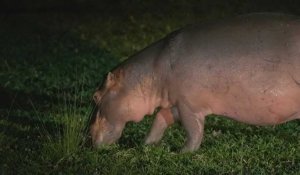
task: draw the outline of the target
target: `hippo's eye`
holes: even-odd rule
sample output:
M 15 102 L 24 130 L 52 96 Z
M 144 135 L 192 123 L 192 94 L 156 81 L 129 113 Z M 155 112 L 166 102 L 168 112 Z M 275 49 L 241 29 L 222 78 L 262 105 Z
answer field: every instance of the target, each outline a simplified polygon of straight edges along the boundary
M 106 129 L 105 134 L 108 135 L 112 135 L 113 133 L 112 129 L 111 131 L 107 131 Z

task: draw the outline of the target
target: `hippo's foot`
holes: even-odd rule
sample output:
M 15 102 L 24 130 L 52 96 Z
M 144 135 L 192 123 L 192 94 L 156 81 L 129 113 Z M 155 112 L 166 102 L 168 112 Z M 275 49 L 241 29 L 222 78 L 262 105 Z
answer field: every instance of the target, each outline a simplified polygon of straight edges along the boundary
M 181 104 L 183 105 L 179 106 L 179 113 L 181 117 L 181 122 L 185 130 L 186 130 L 187 136 L 188 137 L 182 150 L 180 151 L 183 152 L 192 152 L 198 149 L 201 143 L 203 135 L 204 127 L 204 123 L 205 115 L 200 114 L 196 114 L 191 111 L 185 104 Z
M 181 149 L 181 153 L 193 152 L 194 151 L 198 150 L 199 146 L 200 148 L 201 140 L 202 140 L 201 138 L 199 142 L 198 140 L 195 142 L 191 142 L 190 139 L 188 139 L 185 144 L 183 148 Z
M 160 141 L 163 136 L 164 132 L 167 127 L 167 124 L 162 122 L 163 123 L 157 124 L 156 120 L 159 120 L 156 118 L 153 124 L 150 132 L 147 136 L 145 140 L 145 144 L 156 144 Z
M 160 141 L 163 136 L 164 132 L 167 128 L 169 126 L 174 123 L 174 119 L 171 109 L 161 109 L 157 114 L 153 124 L 150 132 L 147 136 L 145 140 L 145 144 L 156 144 Z
M 192 137 L 188 137 L 188 138 L 184 146 L 181 151 L 182 153 L 191 152 L 198 150 L 198 149 L 200 146 L 202 141 L 203 133 L 204 132 L 199 133 L 201 132 L 198 133 Z

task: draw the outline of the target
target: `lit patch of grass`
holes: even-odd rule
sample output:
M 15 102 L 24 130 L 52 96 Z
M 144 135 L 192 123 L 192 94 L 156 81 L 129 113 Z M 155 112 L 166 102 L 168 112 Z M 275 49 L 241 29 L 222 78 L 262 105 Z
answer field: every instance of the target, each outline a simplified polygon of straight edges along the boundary
M 51 156 L 50 160 L 51 159 L 56 160 L 77 152 L 80 148 L 82 143 L 85 139 L 85 137 L 82 132 L 84 127 L 85 122 L 84 124 L 82 117 L 77 115 L 72 114 L 63 114 L 57 116 L 63 119 L 61 128 L 57 127 L 57 132 L 58 132 L 56 136 L 48 135 L 46 133 L 47 142 L 43 143 L 44 149 L 44 155 Z

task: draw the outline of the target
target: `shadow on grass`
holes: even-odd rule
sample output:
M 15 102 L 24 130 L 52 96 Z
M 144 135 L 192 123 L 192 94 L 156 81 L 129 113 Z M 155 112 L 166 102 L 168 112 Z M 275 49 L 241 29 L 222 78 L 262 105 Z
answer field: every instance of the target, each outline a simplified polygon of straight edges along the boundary
M 59 129 L 63 127 L 63 125 L 53 121 L 45 119 L 38 118 L 33 116 L 21 116 L 11 115 L 3 118 L 3 120 L 8 124 L 2 124 L 0 131 L 11 137 L 18 138 L 16 137 L 24 138 L 28 136 L 40 136 L 41 132 L 43 132 L 43 130 L 47 131 L 50 135 L 55 135 Z
M 59 134 L 63 131 L 63 125 L 60 124 L 53 121 L 47 120 L 42 121 L 41 119 L 36 118 L 32 116 L 22 116 L 10 115 L 0 120 L 0 132 L 2 136 L 0 140 L 1 146 L 2 148 L 1 153 L 3 150 L 3 156 L 5 156 L 6 152 L 13 151 L 13 153 L 19 156 L 28 156 L 34 152 L 35 155 L 39 149 L 43 146 L 44 141 L 49 138 L 47 137 L 58 138 Z M 17 162 L 21 160 L 10 160 L 8 161 Z M 10 159 L 9 156 L 5 159 Z M 30 152 L 26 151 L 30 149 Z
M 27 110 L 31 110 L 33 107 L 33 102 L 39 106 L 41 109 L 41 107 L 45 109 L 45 110 L 51 106 L 49 105 L 53 105 L 58 104 L 58 98 L 52 97 L 48 95 L 44 94 L 37 94 L 34 92 L 27 93 L 23 91 L 20 91 L 7 88 L 4 88 L 0 86 L 0 100 L 1 98 L 0 105 L 0 109 L 13 110 L 18 109 Z

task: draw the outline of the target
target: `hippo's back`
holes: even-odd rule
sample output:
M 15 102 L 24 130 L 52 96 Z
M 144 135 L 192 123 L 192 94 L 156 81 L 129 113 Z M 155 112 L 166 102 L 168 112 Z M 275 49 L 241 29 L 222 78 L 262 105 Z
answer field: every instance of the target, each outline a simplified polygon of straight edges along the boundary
M 246 63 L 252 67 L 256 64 L 260 64 L 261 61 L 278 62 L 293 62 L 299 60 L 300 48 L 300 18 L 291 15 L 271 14 L 253 14 L 237 17 L 230 20 L 225 20 L 198 24 L 189 26 L 180 30 L 170 39 L 169 46 L 172 53 L 170 58 L 175 66 L 190 66 L 190 65 L 201 68 L 205 67 L 210 63 L 217 65 L 234 67 L 232 66 L 246 66 L 241 64 Z

